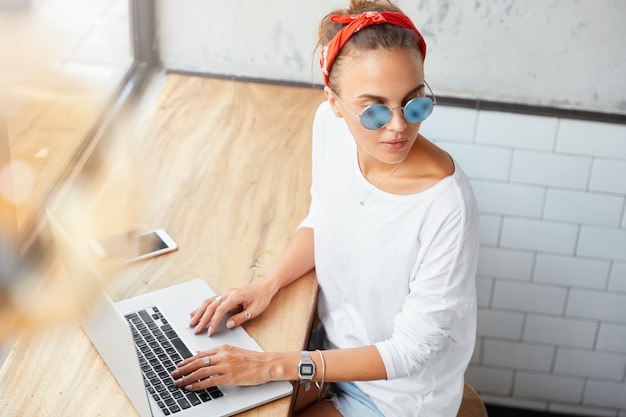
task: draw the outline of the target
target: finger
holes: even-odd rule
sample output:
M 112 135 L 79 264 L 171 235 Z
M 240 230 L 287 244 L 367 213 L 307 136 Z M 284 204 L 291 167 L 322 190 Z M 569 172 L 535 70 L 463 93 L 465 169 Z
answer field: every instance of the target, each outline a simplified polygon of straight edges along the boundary
M 199 369 L 207 367 L 211 365 L 211 361 L 215 362 L 215 358 L 216 350 L 201 352 L 194 356 L 190 358 L 184 360 L 177 364 L 177 369 L 170 373 L 174 377 L 181 377 L 193 373 Z
M 240 313 L 232 315 L 227 323 L 227 327 L 229 328 L 233 328 L 234 327 L 239 326 L 247 321 L 252 319 L 254 317 L 251 311 L 251 309 L 245 309 L 240 312 Z
M 197 354 L 189 358 L 185 359 L 180 362 L 176 364 L 177 369 L 173 372 L 177 372 L 181 374 L 185 374 L 180 370 L 195 362 L 203 357 L 200 355 L 204 355 L 204 352 L 198 352 Z M 188 373 L 196 369 L 191 369 L 184 373 Z
M 174 381 L 174 385 L 181 387 L 186 387 L 193 384 L 197 384 L 201 381 L 212 378 L 211 377 L 216 374 L 216 372 L 212 366 L 207 367 L 203 367 L 197 370 Z M 203 384 L 204 387 L 212 386 L 209 384 Z
M 219 364 L 203 368 L 196 371 L 175 381 L 174 384 L 179 387 L 182 387 L 189 391 L 195 391 L 228 383 L 229 376 L 224 373 L 228 372 L 228 368 Z
M 215 312 L 214 302 L 209 304 L 205 310 L 203 311 L 196 324 L 195 331 L 196 334 L 200 333 L 206 330 L 207 326 L 212 318 Z
M 208 330 L 208 336 L 212 336 L 217 329 L 224 318 L 228 314 L 230 314 L 231 310 L 238 305 L 234 300 L 230 298 L 224 300 L 215 310 L 210 320 Z
M 218 308 L 226 303 L 226 298 L 223 296 L 217 296 L 207 300 L 210 301 L 209 302 L 198 321 L 196 327 L 195 333 L 197 334 L 205 330 L 209 325 L 209 337 L 212 333 L 210 323 L 215 315 Z
M 190 313 L 191 319 L 189 325 L 191 327 L 196 326 L 198 323 L 204 312 L 209 305 L 211 301 L 211 299 L 206 299 L 200 306 Z
M 174 384 L 179 387 L 185 387 L 191 384 L 196 384 L 205 379 L 216 377 L 220 372 L 221 368 L 219 364 L 213 363 L 217 360 L 216 356 L 207 357 L 206 356 L 195 360 L 180 368 L 172 373 L 172 377 L 176 378 Z M 213 386 L 218 385 L 212 381 L 211 383 L 202 385 L 204 387 Z M 206 358 L 210 358 L 210 361 Z
M 188 391 L 197 391 L 208 388 L 215 387 L 221 385 L 227 385 L 226 381 L 226 377 L 219 374 L 215 374 L 206 378 L 198 380 L 194 380 L 184 385 L 179 385 Z

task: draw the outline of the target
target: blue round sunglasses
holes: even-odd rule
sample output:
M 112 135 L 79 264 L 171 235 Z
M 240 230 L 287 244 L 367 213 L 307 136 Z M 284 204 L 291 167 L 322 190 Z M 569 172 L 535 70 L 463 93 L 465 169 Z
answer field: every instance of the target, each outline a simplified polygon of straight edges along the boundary
M 410 123 L 417 123 L 423 121 L 431 114 L 436 103 L 436 99 L 429 85 L 425 81 L 424 83 L 433 98 L 426 97 L 417 97 L 410 100 L 403 106 L 391 108 L 384 104 L 375 104 L 365 107 L 361 114 L 354 112 L 333 90 L 333 94 L 339 101 L 343 105 L 354 115 L 359 118 L 363 127 L 369 130 L 377 130 L 386 126 L 390 121 L 394 110 L 401 109 L 405 120 Z

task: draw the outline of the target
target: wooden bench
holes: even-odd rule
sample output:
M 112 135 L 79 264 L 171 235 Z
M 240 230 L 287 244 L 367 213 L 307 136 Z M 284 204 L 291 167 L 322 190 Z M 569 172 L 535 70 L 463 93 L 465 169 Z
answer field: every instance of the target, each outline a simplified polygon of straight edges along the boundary
M 463 397 L 461 405 L 457 417 L 488 417 L 487 411 L 483 402 L 478 394 L 469 384 L 465 383 Z

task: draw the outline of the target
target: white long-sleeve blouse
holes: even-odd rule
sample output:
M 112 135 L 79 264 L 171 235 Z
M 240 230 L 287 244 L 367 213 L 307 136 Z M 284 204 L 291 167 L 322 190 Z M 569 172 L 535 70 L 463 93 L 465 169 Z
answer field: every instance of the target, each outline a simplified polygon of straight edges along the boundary
M 358 166 L 355 143 L 344 121 L 332 114 L 328 101 L 318 107 L 313 128 L 312 199 L 309 213 L 300 226 L 314 229 L 315 268 L 319 284 L 318 314 L 326 332 L 326 348 L 333 349 L 375 345 L 384 361 L 388 380 L 355 382 L 371 398 L 386 416 L 456 416 L 463 392 L 464 373 L 474 349 L 476 324 L 476 301 L 475 278 L 478 250 L 478 213 L 469 180 L 456 163 L 454 173 L 427 190 L 411 195 L 393 195 L 377 189 L 364 178 Z

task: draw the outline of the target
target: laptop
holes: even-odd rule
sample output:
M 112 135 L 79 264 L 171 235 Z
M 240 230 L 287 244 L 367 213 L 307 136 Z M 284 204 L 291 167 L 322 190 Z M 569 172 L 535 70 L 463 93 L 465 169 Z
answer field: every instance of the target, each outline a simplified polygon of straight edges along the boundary
M 199 351 L 226 344 L 256 351 L 263 350 L 242 327 L 227 330 L 223 322 L 210 338 L 204 332 L 198 335 L 188 326 L 190 306 L 196 306 L 215 293 L 203 279 L 195 279 L 114 303 L 102 288 L 98 295 L 100 303 L 81 325 L 141 417 L 155 416 L 208 417 L 230 416 L 291 394 L 294 386 L 288 381 L 275 381 L 262 385 L 241 387 L 235 386 L 223 386 L 198 392 L 191 392 L 175 386 L 169 374 L 174 368 L 175 364 Z M 69 279 L 84 286 L 85 280 L 93 280 L 96 288 L 101 285 L 103 279 L 95 267 L 54 215 L 48 211 L 47 217 L 63 262 L 67 267 Z

